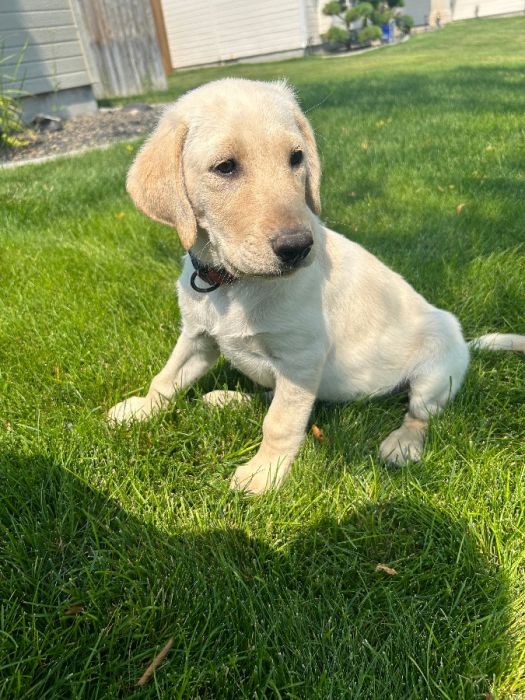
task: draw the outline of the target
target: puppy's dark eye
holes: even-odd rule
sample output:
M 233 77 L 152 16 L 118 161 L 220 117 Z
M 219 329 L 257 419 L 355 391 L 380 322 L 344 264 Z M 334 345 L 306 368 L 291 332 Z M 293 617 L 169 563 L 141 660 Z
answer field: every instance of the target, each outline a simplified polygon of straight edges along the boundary
M 232 159 L 228 159 L 220 163 L 214 167 L 214 170 L 220 174 L 225 175 L 230 175 L 234 173 L 237 169 L 237 165 L 236 161 Z
M 303 161 L 304 157 L 303 151 L 302 151 L 298 149 L 293 151 L 292 152 L 290 156 L 290 164 L 292 167 L 296 167 L 300 165 Z

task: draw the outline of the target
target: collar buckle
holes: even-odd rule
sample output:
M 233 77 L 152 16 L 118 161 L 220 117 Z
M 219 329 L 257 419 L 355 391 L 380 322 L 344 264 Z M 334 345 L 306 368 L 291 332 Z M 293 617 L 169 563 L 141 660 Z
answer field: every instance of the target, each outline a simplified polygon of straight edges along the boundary
M 189 250 L 190 259 L 195 270 L 190 279 L 191 286 L 196 292 L 203 293 L 208 293 L 213 291 L 223 284 L 231 284 L 236 281 L 236 278 L 223 268 L 216 268 L 203 263 Z M 209 286 L 205 288 L 197 286 L 196 281 L 197 276 Z

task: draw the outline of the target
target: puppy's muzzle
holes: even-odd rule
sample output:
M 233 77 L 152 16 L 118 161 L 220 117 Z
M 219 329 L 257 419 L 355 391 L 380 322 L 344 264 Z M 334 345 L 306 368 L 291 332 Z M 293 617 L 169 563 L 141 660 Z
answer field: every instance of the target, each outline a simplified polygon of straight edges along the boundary
M 295 230 L 285 230 L 281 232 L 271 240 L 272 249 L 284 268 L 288 269 L 292 269 L 298 266 L 308 255 L 313 245 L 313 238 L 310 230 L 300 229 Z

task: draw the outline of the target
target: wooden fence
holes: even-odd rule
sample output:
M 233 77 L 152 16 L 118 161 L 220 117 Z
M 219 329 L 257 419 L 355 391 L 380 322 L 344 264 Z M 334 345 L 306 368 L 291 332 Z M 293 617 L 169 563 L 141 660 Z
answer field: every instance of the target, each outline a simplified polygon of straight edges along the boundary
M 162 30 L 162 17 L 158 15 L 161 4 L 154 2 L 155 16 L 149 0 L 72 0 L 72 4 L 90 72 L 96 97 L 129 96 L 155 89 L 161 90 L 166 89 L 166 73 L 171 69 L 165 58 L 165 52 L 161 52 L 163 43 Z

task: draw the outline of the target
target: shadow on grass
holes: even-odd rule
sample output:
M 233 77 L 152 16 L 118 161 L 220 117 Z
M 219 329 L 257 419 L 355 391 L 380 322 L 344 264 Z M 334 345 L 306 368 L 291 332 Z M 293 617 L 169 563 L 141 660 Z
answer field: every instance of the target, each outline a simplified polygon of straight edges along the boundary
M 346 79 L 338 72 L 321 82 L 306 82 L 299 85 L 298 90 L 303 109 L 310 117 L 315 116 L 317 106 L 329 109 L 347 106 L 349 116 L 356 114 L 385 112 L 401 106 L 426 109 L 434 107 L 441 110 L 445 104 L 447 111 L 458 111 L 470 114 L 479 112 L 523 115 L 521 102 L 525 80 L 525 61 L 522 66 L 516 67 L 505 66 L 469 65 L 429 73 L 425 70 L 375 73 L 353 73 L 350 65 Z
M 506 153 L 504 144 L 497 145 L 496 150 L 502 152 L 491 161 L 483 151 L 503 139 L 516 138 L 517 132 L 509 126 L 512 116 L 522 113 L 521 98 L 525 81 L 525 63 L 521 67 L 467 66 L 438 72 L 433 76 L 423 71 L 356 75 L 350 70 L 346 78 L 337 73 L 325 82 L 306 83 L 299 88 L 304 108 L 321 103 L 318 120 L 315 108 L 307 113 L 314 123 L 318 125 L 319 147 L 327 162 L 326 171 L 333 176 L 329 191 L 322 192 L 338 206 L 325 209 L 324 214 L 329 223 L 391 262 L 402 263 L 406 246 L 410 246 L 410 265 L 453 258 L 459 268 L 478 256 L 507 249 L 521 240 L 524 220 L 514 214 L 524 186 L 518 175 L 523 169 L 523 159 L 518 149 Z M 371 208 L 385 206 L 382 183 L 375 164 L 372 177 L 362 162 L 358 139 L 377 134 L 376 119 L 393 117 L 394 134 L 389 148 L 388 133 L 384 138 L 384 168 L 381 172 L 387 183 L 390 166 L 393 142 L 399 144 L 398 160 L 402 163 L 408 179 L 413 166 L 419 173 L 418 163 L 428 164 L 421 180 L 431 191 L 454 182 L 457 187 L 457 201 L 453 204 L 444 196 L 442 204 L 438 200 L 426 201 L 419 217 L 407 218 L 400 203 L 392 212 L 393 228 L 386 232 L 372 225 L 360 226 L 360 233 L 355 235 L 350 224 L 352 207 L 365 197 L 371 198 Z M 407 154 L 402 152 L 404 133 L 402 123 L 407 114 L 419 114 L 421 122 L 429 125 L 405 134 L 410 147 Z M 500 113 L 505 115 L 507 129 L 495 133 L 490 121 Z M 470 121 L 465 121 L 465 113 L 472 115 L 487 140 L 478 142 Z M 333 147 L 334 139 L 355 151 L 356 162 L 348 161 L 348 149 Z M 342 202 L 347 202 L 345 224 L 341 225 L 332 216 L 341 216 Z M 340 134 L 346 114 L 351 134 Z M 501 160 L 514 175 L 501 175 Z M 454 207 L 461 202 L 467 205 L 459 217 Z M 411 205 L 414 209 L 422 203 L 416 197 Z M 441 127 L 434 124 L 438 114 L 442 117 Z M 361 121 L 358 130 L 352 125 L 356 118 Z M 460 138 L 464 152 L 458 151 Z M 478 177 L 474 177 L 475 170 L 481 170 Z M 364 214 L 358 210 L 357 219 Z
M 481 697 L 493 678 L 504 672 L 508 652 L 507 585 L 496 563 L 479 551 L 466 523 L 459 521 L 421 500 L 398 500 L 359 506 L 342 522 L 327 518 L 297 531 L 277 547 L 230 526 L 226 515 L 223 528 L 197 532 L 165 532 L 147 524 L 49 458 L 9 454 L 2 457 L 1 483 L 2 565 L 3 634 L 2 681 L 6 697 L 70 698 L 147 697 L 215 698 L 364 698 Z M 175 640 L 168 659 L 147 687 L 138 692 L 135 684 L 155 652 L 172 636 Z M 381 562 L 397 570 L 396 576 L 374 569 Z M 65 612 L 74 604 L 81 606 L 69 617 Z

